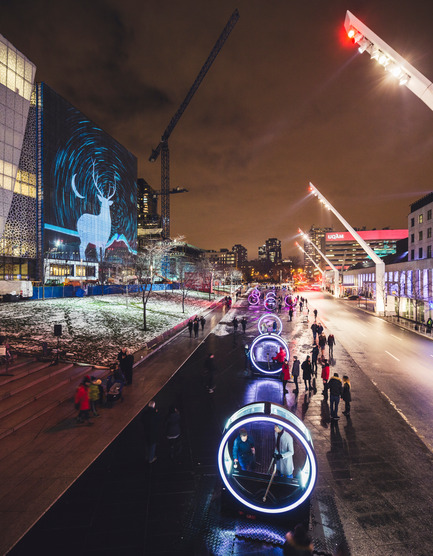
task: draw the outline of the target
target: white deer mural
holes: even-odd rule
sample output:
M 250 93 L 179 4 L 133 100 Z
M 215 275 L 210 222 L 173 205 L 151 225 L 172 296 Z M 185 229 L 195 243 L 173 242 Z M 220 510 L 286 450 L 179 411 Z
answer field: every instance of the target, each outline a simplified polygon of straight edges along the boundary
M 111 222 L 110 207 L 113 203 L 112 198 L 116 191 L 116 185 L 114 182 L 113 191 L 111 185 L 106 197 L 97 182 L 99 177 L 95 172 L 95 160 L 93 163 L 92 180 L 97 192 L 97 197 L 101 204 L 100 213 L 96 215 L 84 213 L 77 221 L 77 230 L 80 240 L 80 259 L 85 260 L 85 252 L 89 244 L 94 244 L 98 260 L 102 262 L 104 258 L 106 245 L 110 237 L 111 229 Z M 76 190 L 75 181 L 76 174 L 74 174 L 71 182 L 71 186 L 75 195 L 82 199 L 86 198 Z

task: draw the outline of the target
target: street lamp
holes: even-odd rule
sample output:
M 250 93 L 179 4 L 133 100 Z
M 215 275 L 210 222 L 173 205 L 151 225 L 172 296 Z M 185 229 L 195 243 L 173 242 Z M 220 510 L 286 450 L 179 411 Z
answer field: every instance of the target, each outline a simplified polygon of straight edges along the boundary
M 309 237 L 307 233 L 306 235 L 299 227 L 298 232 L 302 235 L 303 239 L 312 245 L 316 250 L 324 259 L 329 266 L 330 266 L 334 273 L 334 296 L 338 298 L 339 296 L 339 271 Z
M 360 53 L 367 52 L 371 58 L 384 67 L 384 69 L 397 79 L 400 85 L 404 85 L 416 95 L 433 111 L 433 90 L 432 83 L 386 43 L 381 39 L 358 19 L 349 11 L 347 11 L 344 25 L 348 36 L 358 45 L 358 49 Z
M 295 244 L 311 261 L 319 271 L 322 275 L 322 288 L 325 289 L 325 271 L 320 268 L 311 256 L 307 253 L 305 251 L 296 241 Z
M 385 268 L 385 264 L 375 252 L 360 236 L 319 191 L 310 181 L 309 186 L 310 192 L 317 197 L 324 205 L 324 206 L 334 214 L 351 234 L 354 238 L 376 265 L 376 271 L 375 275 L 376 283 L 376 314 L 383 315 L 385 308 L 385 293 L 384 289 Z

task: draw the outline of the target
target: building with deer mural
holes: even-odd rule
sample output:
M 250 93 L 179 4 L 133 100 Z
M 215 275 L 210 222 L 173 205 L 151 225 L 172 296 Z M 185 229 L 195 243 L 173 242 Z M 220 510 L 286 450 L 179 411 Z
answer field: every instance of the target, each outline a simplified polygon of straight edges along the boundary
M 0 279 L 20 279 L 37 280 L 58 279 L 60 283 L 67 278 L 71 280 L 99 279 L 103 268 L 124 264 L 136 253 L 137 227 L 137 160 L 135 156 L 72 105 L 44 83 L 33 83 L 36 67 L 0 35 L 0 62 L 7 70 L 0 73 L 0 102 L 3 114 L 1 132 L 6 125 L 6 133 L 0 133 L 0 149 L 3 173 L 0 177 Z

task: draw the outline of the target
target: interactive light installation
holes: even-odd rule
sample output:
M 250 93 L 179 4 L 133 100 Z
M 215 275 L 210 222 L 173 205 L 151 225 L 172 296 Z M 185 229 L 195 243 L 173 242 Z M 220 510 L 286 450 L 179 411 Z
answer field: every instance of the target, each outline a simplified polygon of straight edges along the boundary
M 309 188 L 310 193 L 317 197 L 324 206 L 334 214 L 351 234 L 358 243 L 375 263 L 376 265 L 376 271 L 375 275 L 376 279 L 376 286 L 375 290 L 376 300 L 376 314 L 380 315 L 384 315 L 385 299 L 384 283 L 385 273 L 385 264 L 375 252 L 359 235 L 350 225 L 318 190 L 310 181 Z
M 273 314 L 265 314 L 260 317 L 258 324 L 258 330 L 260 334 L 267 334 L 270 332 L 280 335 L 283 327 L 281 319 L 277 315 Z M 268 329 L 270 325 L 271 329 Z
M 250 294 L 249 293 L 248 300 L 249 304 L 252 305 L 257 306 L 260 302 L 260 292 L 256 287 L 255 290 L 254 288 Z
M 386 43 L 381 39 L 358 19 L 349 11 L 347 11 L 344 25 L 349 38 L 351 38 L 357 46 L 360 53 L 367 52 L 370 56 L 372 60 L 376 60 L 391 75 L 398 80 L 400 85 L 404 85 L 416 95 L 433 111 L 433 84 Z
M 290 359 L 289 349 L 286 343 L 279 335 L 269 334 L 261 334 L 254 339 L 250 348 L 250 357 L 253 367 L 258 371 L 267 375 L 278 375 L 282 369 L 282 363 L 273 359 L 274 356 L 275 358 L 282 347 L 285 352 L 287 361 Z
M 266 294 L 264 302 L 264 306 L 266 310 L 273 311 L 276 307 L 276 293 L 271 291 Z
M 313 248 L 317 251 L 330 267 L 334 273 L 334 296 L 339 298 L 339 271 L 332 263 L 329 259 L 318 247 L 309 237 L 308 234 L 304 233 L 299 227 L 298 231 L 302 236 L 305 241 L 313 246 Z
M 269 402 L 253 402 L 236 411 L 228 420 L 224 429 L 218 453 L 218 467 L 223 481 L 227 489 L 238 502 L 255 511 L 270 514 L 279 514 L 293 511 L 307 503 L 316 483 L 317 475 L 317 465 L 311 435 L 301 420 L 281 405 Z M 294 451 L 293 457 L 294 469 L 293 478 L 282 477 L 265 472 L 272 468 L 273 447 L 275 443 L 274 430 L 276 424 L 293 437 Z M 244 470 L 234 467 L 232 454 L 233 444 L 241 428 L 246 428 L 250 436 L 254 438 L 256 451 L 256 460 L 262 462 L 261 472 Z

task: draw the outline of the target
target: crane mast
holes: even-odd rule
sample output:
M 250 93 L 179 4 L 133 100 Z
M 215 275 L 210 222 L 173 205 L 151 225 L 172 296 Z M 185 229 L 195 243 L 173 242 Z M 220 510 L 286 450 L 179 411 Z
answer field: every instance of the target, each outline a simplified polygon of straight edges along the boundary
M 239 18 L 239 12 L 236 8 L 219 37 L 191 87 L 183 101 L 169 123 L 161 137 L 161 141 L 156 148 L 152 150 L 152 154 L 149 158 L 149 162 L 155 162 L 160 154 L 161 156 L 161 210 L 162 230 L 163 238 L 167 240 L 170 236 L 170 156 L 168 143 L 168 139 L 204 78 Z

